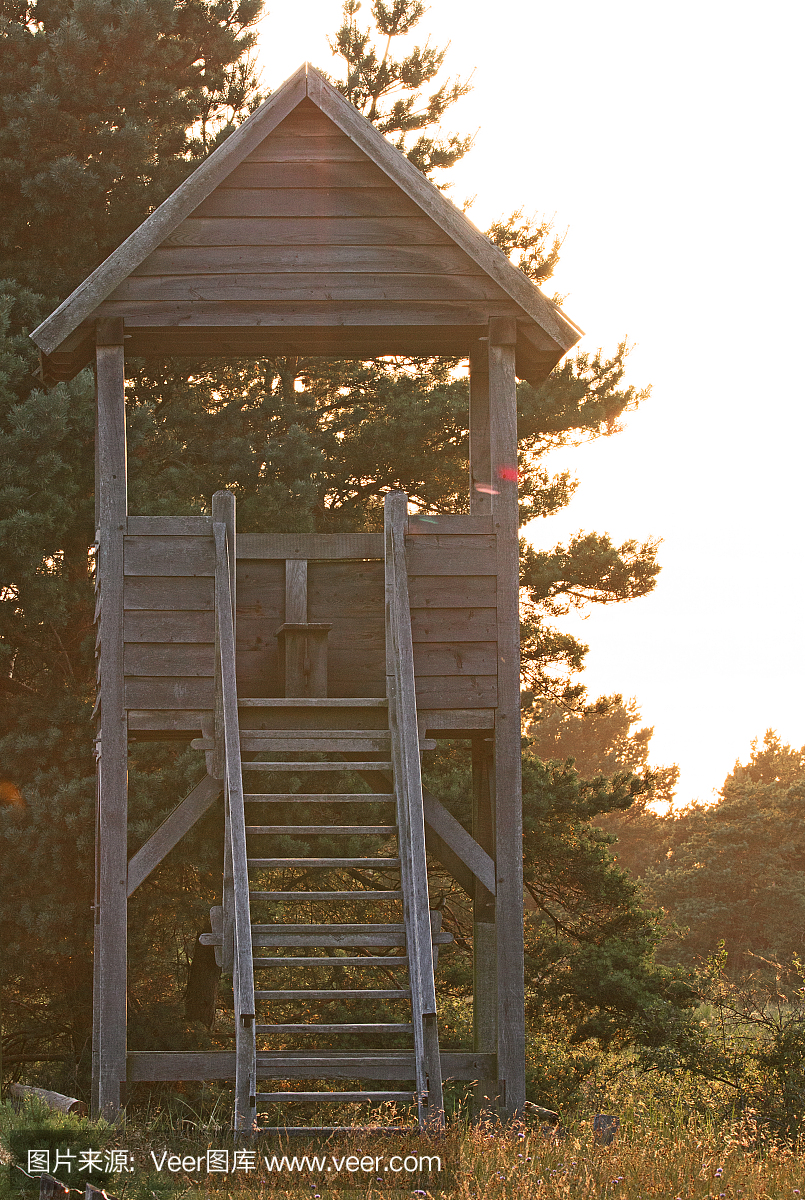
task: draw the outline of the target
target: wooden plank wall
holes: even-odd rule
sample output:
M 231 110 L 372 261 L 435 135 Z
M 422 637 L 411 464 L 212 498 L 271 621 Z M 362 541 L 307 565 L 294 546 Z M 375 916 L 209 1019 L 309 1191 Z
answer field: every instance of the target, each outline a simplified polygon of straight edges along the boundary
M 412 522 L 411 527 L 417 531 L 407 538 L 407 553 L 412 629 L 418 707 L 428 709 L 460 709 L 495 708 L 497 699 L 495 538 L 489 533 L 444 531 L 451 525 L 451 518 L 442 518 L 435 524 Z M 486 523 L 479 518 L 454 518 L 464 529 L 483 528 Z
M 124 544 L 124 648 L 125 700 L 131 732 L 200 731 L 203 717 L 213 706 L 214 660 L 214 548 L 210 518 L 130 517 Z
M 132 733 L 198 730 L 213 704 L 214 658 L 213 545 L 208 518 L 130 518 L 125 545 L 124 655 L 126 699 Z M 310 557 L 307 574 L 307 620 L 332 622 L 328 643 L 328 693 L 333 697 L 385 696 L 384 605 L 384 563 L 379 557 L 363 559 L 313 558 L 317 554 L 382 553 L 382 539 L 366 535 L 327 539 L 311 535 L 241 535 L 238 545 L 237 582 L 237 665 L 239 694 L 243 697 L 273 697 L 282 694 L 276 632 L 285 620 L 285 559 Z M 430 710 L 491 709 L 497 701 L 495 541 L 484 518 L 442 518 L 437 522 L 413 522 L 407 545 L 409 584 L 418 707 Z
M 99 307 L 102 315 L 124 316 L 128 327 L 165 326 L 200 327 L 485 325 L 491 316 L 515 316 L 519 310 L 511 298 L 315 105 L 305 99 Z

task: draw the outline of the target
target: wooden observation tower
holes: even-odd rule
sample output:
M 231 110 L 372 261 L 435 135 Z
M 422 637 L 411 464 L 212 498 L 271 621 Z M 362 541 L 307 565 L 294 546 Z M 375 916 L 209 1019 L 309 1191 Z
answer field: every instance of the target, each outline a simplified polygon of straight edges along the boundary
M 94 362 L 97 382 L 98 790 L 93 1060 L 95 1109 L 112 1117 L 124 1101 L 126 1081 L 234 1079 L 236 1128 L 248 1131 L 273 1104 L 416 1098 L 420 1123 L 440 1118 L 443 1078 L 478 1080 L 481 1092 L 512 1113 L 524 1102 L 524 1051 L 516 376 L 538 384 L 579 337 L 579 330 L 313 68 L 305 64 L 238 129 L 33 333 L 46 382 L 64 381 Z M 209 517 L 149 517 L 127 513 L 124 385 L 126 351 L 133 356 L 466 355 L 470 363 L 470 514 L 419 520 L 399 492 L 387 496 L 383 534 L 237 534 L 234 496 L 217 493 Z M 203 813 L 222 800 L 226 817 L 222 899 L 207 939 L 234 980 L 235 1051 L 211 1053 L 126 1052 L 127 899 Z M 439 1050 L 434 974 L 439 945 L 449 940 L 429 906 L 426 849 L 474 899 L 474 1051 Z M 127 862 L 127 742 L 143 738 L 187 738 L 207 759 L 207 776 Z M 421 784 L 419 751 L 432 739 L 459 737 L 472 742 L 473 827 L 470 835 Z M 294 1005 L 312 1000 L 362 1006 L 358 1022 L 308 1025 L 293 1020 Z M 316 847 L 342 839 L 368 846 L 356 857 L 316 857 Z M 321 1080 L 312 1092 L 271 1092 L 272 1080 Z M 276 839 L 304 846 L 296 858 L 276 853 Z M 305 794 L 287 790 L 290 770 L 303 775 Z M 345 1033 L 363 1038 L 360 1050 L 339 1048 Z M 328 1043 L 319 1049 L 292 1048 L 313 1035 Z M 345 906 L 361 923 L 337 921 Z M 355 772 L 371 790 L 355 792 Z M 376 1000 L 381 1019 L 365 1019 Z

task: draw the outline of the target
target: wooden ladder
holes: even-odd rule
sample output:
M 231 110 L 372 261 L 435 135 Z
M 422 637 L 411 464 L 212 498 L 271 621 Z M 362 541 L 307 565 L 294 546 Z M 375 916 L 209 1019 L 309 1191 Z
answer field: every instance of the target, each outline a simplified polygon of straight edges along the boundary
M 212 914 L 221 936 L 223 967 L 233 970 L 236 1034 L 235 1131 L 328 1131 L 356 1126 L 259 1124 L 259 1113 L 293 1104 L 415 1104 L 420 1128 L 444 1121 L 434 979 L 438 946 L 452 941 L 429 908 L 420 763 L 420 740 L 417 726 L 404 542 L 407 498 L 396 492 L 386 502 L 386 698 L 326 698 L 238 699 L 235 693 L 230 567 L 226 524 L 215 522 L 217 621 L 221 668 L 223 768 L 226 805 L 226 852 L 223 906 Z M 261 1091 L 258 1080 L 361 1080 L 357 1090 Z M 306 728 L 240 728 L 239 716 L 246 709 L 295 721 Z M 373 792 L 335 790 L 345 771 L 365 777 Z M 323 790 L 301 793 L 291 790 L 298 774 L 320 778 Z M 332 1008 L 336 1019 L 311 1023 L 305 1008 L 312 1002 Z M 370 728 L 338 728 L 340 710 L 367 717 Z M 243 772 L 277 790 L 243 789 Z M 313 1037 L 330 1042 L 327 1046 L 287 1045 Z M 393 1090 L 371 1088 L 372 1081 L 399 1083 Z M 280 1039 L 282 1050 L 264 1044 Z M 373 986 L 382 972 L 384 986 Z M 210 750 L 211 742 L 193 743 Z

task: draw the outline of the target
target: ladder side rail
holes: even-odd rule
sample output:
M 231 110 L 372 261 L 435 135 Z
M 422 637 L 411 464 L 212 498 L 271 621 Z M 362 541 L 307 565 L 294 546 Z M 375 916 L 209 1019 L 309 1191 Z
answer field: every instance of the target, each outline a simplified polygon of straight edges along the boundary
M 402 894 L 404 901 L 405 942 L 408 952 L 408 968 L 410 987 L 418 1122 L 423 1123 L 428 1088 L 423 1027 L 422 996 L 419 981 L 420 975 L 418 958 L 414 951 L 415 935 L 412 926 L 412 908 L 410 901 L 413 891 L 411 856 L 407 851 L 410 846 L 410 826 L 403 759 L 400 747 L 397 681 L 392 667 L 386 681 L 389 706 L 389 727 L 392 737 L 391 753 L 396 798 L 398 846 Z M 387 640 L 389 667 L 396 653 L 390 618 L 387 627 Z
M 234 892 L 230 829 L 230 809 L 225 774 L 223 704 L 219 621 L 216 614 L 214 655 L 215 667 L 213 741 L 213 752 L 208 758 L 208 770 L 213 778 L 223 783 L 224 841 L 222 903 L 222 943 L 220 955 L 220 964 L 225 972 L 234 975 Z M 212 523 L 222 523 L 226 526 L 229 557 L 229 570 L 230 586 L 233 604 L 233 624 L 235 619 L 234 598 L 234 581 L 232 568 L 235 551 L 235 498 L 233 493 L 224 490 L 214 493 L 212 500 Z M 216 608 L 218 603 L 216 594 L 215 600 Z
M 392 730 L 392 742 L 400 760 L 401 774 L 398 786 L 404 802 L 404 815 L 408 838 L 401 839 L 400 856 L 407 859 L 412 875 L 411 907 L 416 918 L 413 933 L 417 941 L 415 961 L 424 1014 L 436 1014 L 436 1001 L 433 977 L 430 922 L 425 853 L 424 818 L 413 662 L 413 656 L 404 543 L 404 531 L 407 518 L 407 499 L 401 492 L 386 496 L 388 561 L 391 567 L 390 614 L 394 692 L 393 714 L 396 730 Z
M 424 810 L 416 704 L 415 681 L 405 546 L 405 533 L 407 522 L 407 496 L 400 492 L 388 494 L 385 499 L 385 533 L 387 589 L 387 657 L 389 709 L 399 813 L 400 839 L 399 851 L 405 884 L 409 963 L 417 1063 L 422 1060 L 427 1074 L 429 1119 L 440 1121 L 444 1115 L 436 1017 L 436 1000 L 425 843 Z
M 410 619 L 406 622 L 400 608 L 408 601 L 403 538 L 397 534 L 392 524 L 389 531 L 390 550 L 394 565 L 392 573 L 392 642 L 394 653 L 393 675 L 394 691 L 392 743 L 396 742 L 395 752 L 398 756 L 401 770 L 398 785 L 403 804 L 406 837 L 401 838 L 400 857 L 406 860 L 411 876 L 410 906 L 412 911 L 412 931 L 414 939 L 412 963 L 418 977 L 417 984 L 424 1014 L 436 1014 L 436 1002 L 433 976 L 425 850 L 424 823 L 418 729 L 416 718 Z M 410 654 L 410 688 L 406 667 L 407 649 Z
M 235 1128 L 241 1131 L 250 1131 L 254 1118 L 254 1097 L 256 1090 L 255 1005 L 245 821 L 245 811 L 242 778 L 235 664 L 235 646 L 229 552 L 226 525 L 216 522 L 213 526 L 216 550 L 216 619 L 220 652 L 224 764 L 233 893 L 234 941 L 234 987 L 236 1030 L 236 1083 Z
M 418 958 L 414 952 L 415 934 L 412 928 L 412 909 L 410 901 L 413 891 L 410 848 L 410 829 L 408 795 L 401 745 L 399 721 L 400 708 L 398 681 L 395 666 L 398 657 L 395 612 L 395 598 L 394 543 L 387 511 L 386 518 L 385 549 L 386 676 L 388 712 L 398 832 L 398 854 L 400 862 L 401 887 L 404 900 L 405 943 L 408 950 L 408 967 L 411 1001 L 418 1124 L 423 1124 L 427 1094 L 427 1074 Z
M 232 865 L 229 794 L 226 780 L 224 777 L 224 849 L 222 903 L 222 930 L 221 967 L 226 972 L 234 975 L 234 947 L 235 943 L 234 920 L 234 883 Z

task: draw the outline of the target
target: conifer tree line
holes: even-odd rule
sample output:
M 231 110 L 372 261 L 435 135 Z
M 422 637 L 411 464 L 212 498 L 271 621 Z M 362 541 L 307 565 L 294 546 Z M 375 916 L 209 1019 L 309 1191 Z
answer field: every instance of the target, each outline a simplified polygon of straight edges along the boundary
M 22 0 L 4 7 L 0 69 L 0 467 L 0 975 L 6 1064 L 43 1071 L 69 1089 L 84 1087 L 89 1063 L 94 816 L 92 567 L 94 400 L 90 372 L 44 392 L 37 380 L 35 353 L 27 334 L 128 235 L 267 94 L 253 58 L 260 0 Z M 616 696 L 589 703 L 579 678 L 586 647 L 550 622 L 573 607 L 633 600 L 651 591 L 659 571 L 656 543 L 614 545 L 606 534 L 587 532 L 551 549 L 522 549 L 524 679 L 528 744 L 524 784 L 526 885 L 537 909 L 528 919 L 529 1016 L 535 1030 L 559 1021 L 570 1039 L 651 1048 L 677 1028 L 694 995 L 675 966 L 654 958 L 663 931 L 636 883 L 613 862 L 605 821 L 649 820 L 646 802 L 671 795 L 674 769 L 650 770 L 646 738 L 629 734 L 638 717 Z M 130 512 L 156 515 L 206 512 L 216 489 L 235 491 L 241 531 L 367 531 L 381 527 L 384 493 L 398 487 L 426 512 L 460 512 L 467 506 L 468 394 L 454 358 L 359 361 L 282 357 L 271 359 L 134 361 L 127 386 Z M 425 11 L 419 0 L 373 0 L 370 15 L 348 0 L 331 43 L 330 79 L 421 171 L 441 186 L 472 140 L 441 128 L 470 85 L 464 78 L 441 81 L 446 52 L 424 43 L 397 55 L 399 42 L 417 29 Z M 174 1049 L 216 1045 L 216 1033 L 187 1020 L 182 1000 L 189 952 L 215 898 L 220 873 L 219 818 L 211 812 L 139 891 L 132 906 L 129 1035 L 131 1048 Z M 551 475 L 544 458 L 556 447 L 611 435 L 649 392 L 626 382 L 626 345 L 569 355 L 542 386 L 518 385 L 522 523 L 560 511 L 576 487 L 568 474 Z M 130 760 L 131 854 L 201 776 L 201 755 L 174 745 L 134 745 Z M 519 200 L 487 233 L 535 283 L 548 284 L 560 251 L 550 222 L 528 215 Z M 458 950 L 440 985 L 457 1004 L 471 989 L 466 906 L 445 880 L 439 900 L 457 933 Z M 427 763 L 429 785 L 468 824 L 470 790 L 460 754 L 448 747 Z M 608 717 L 618 729 L 588 771 L 568 764 L 562 724 Z

